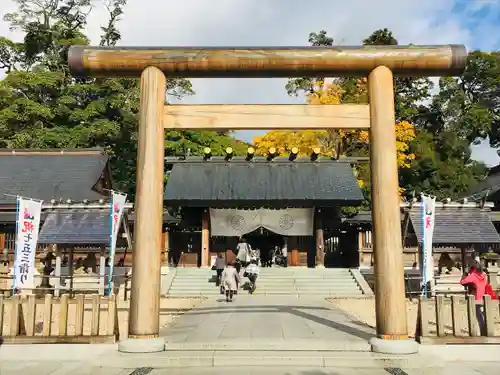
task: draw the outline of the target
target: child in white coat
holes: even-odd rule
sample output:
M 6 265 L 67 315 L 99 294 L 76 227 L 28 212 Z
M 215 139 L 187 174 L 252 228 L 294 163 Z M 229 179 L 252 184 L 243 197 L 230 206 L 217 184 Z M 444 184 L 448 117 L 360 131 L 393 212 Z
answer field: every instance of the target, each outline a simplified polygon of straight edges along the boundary
M 240 282 L 240 277 L 233 263 L 229 263 L 224 270 L 221 277 L 223 286 L 224 286 L 226 297 L 226 302 L 232 302 L 233 296 L 237 290 Z

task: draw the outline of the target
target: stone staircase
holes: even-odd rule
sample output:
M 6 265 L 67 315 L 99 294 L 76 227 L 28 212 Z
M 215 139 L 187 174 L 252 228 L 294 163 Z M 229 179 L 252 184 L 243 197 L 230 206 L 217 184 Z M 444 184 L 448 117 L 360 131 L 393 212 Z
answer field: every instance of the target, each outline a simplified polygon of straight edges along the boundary
M 311 295 L 339 297 L 363 297 L 363 285 L 359 285 L 365 280 L 356 275 L 357 270 L 343 269 L 331 269 L 319 268 L 315 269 L 291 267 L 287 268 L 261 268 L 259 277 L 257 281 L 257 288 L 254 294 L 261 295 Z M 219 295 L 219 290 L 215 284 L 215 271 L 201 268 L 177 268 L 171 284 L 167 292 L 167 296 L 202 296 Z M 244 282 L 248 281 L 245 277 Z

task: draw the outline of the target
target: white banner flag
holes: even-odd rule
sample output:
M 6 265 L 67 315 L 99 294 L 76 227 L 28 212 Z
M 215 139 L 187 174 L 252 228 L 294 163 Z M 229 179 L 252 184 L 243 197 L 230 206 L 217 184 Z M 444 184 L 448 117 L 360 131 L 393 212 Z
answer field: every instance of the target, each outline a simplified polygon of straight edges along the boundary
M 35 260 L 36 250 L 39 232 L 41 211 L 42 207 L 42 201 L 18 197 L 17 200 L 17 231 L 15 247 L 15 253 L 13 289 L 16 290 L 31 289 L 35 288 L 34 282 Z
M 435 220 L 435 204 L 437 198 L 422 194 L 422 204 L 421 208 L 422 212 L 422 273 L 424 292 L 428 292 L 427 288 L 428 284 L 432 285 L 432 281 L 434 277 L 434 270 L 432 254 L 433 242 L 433 235 Z
M 111 293 L 113 272 L 114 270 L 114 263 L 116 244 L 121 221 L 125 207 L 127 195 L 122 193 L 118 193 L 113 191 L 112 193 L 111 208 L 111 232 L 110 255 L 109 265 L 108 284 L 108 293 Z

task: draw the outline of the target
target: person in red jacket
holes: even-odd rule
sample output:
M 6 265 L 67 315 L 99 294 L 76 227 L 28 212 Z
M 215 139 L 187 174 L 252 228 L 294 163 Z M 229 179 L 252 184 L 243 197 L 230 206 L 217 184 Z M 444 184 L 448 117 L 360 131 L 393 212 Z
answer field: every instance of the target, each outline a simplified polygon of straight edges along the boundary
M 476 314 L 480 329 L 481 335 L 485 335 L 485 322 L 484 313 L 483 298 L 486 292 L 486 286 L 488 285 L 487 276 L 483 271 L 481 266 L 477 263 L 471 266 L 469 274 L 465 276 L 461 279 L 460 283 L 465 286 L 470 286 L 475 297 L 476 307 Z

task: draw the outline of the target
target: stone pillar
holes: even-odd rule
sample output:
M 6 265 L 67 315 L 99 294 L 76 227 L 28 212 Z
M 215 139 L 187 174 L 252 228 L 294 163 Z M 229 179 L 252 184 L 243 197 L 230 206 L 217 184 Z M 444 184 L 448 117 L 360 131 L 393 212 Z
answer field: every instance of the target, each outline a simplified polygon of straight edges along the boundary
M 324 244 L 323 221 L 323 214 L 321 210 L 316 208 L 314 218 L 315 233 L 316 247 L 316 252 L 315 263 L 316 267 L 324 267 Z
M 209 230 L 210 222 L 210 215 L 208 209 L 203 212 L 202 221 L 202 236 L 201 243 L 202 241 L 201 252 L 201 267 L 206 267 L 210 265 L 209 249 L 210 245 L 209 243 L 210 239 L 210 228 Z
M 407 315 L 405 295 L 404 275 L 398 185 L 398 175 L 395 124 L 393 74 L 387 67 L 379 66 L 372 71 L 368 78 L 371 124 L 370 137 L 371 183 L 372 205 L 373 237 L 377 338 L 371 340 L 372 351 L 384 353 L 405 354 L 415 353 L 418 349 L 416 342 L 408 340 Z
M 68 259 L 68 268 L 70 279 L 69 278 L 70 283 L 69 287 L 70 291 L 70 296 L 74 296 L 74 289 L 73 291 L 74 285 L 74 246 L 72 246 L 67 250 L 69 250 Z
M 170 242 L 169 235 L 169 229 L 168 226 L 165 230 L 165 231 L 163 234 L 163 261 L 163 265 L 169 265 L 169 246 Z
M 119 350 L 123 352 L 146 353 L 164 351 L 164 340 L 158 338 L 159 334 L 159 316 L 161 272 L 161 253 L 163 213 L 164 163 L 164 130 L 163 121 L 166 96 L 166 78 L 160 70 L 154 67 L 148 67 L 142 73 L 140 83 L 140 103 L 137 162 L 134 239 L 132 257 L 132 269 L 131 292 L 129 319 L 129 340 L 120 342 Z
M 8 277 L 10 271 L 9 264 L 9 257 L 8 250 L 4 248 L 2 251 L 0 262 L 0 295 L 2 295 L 8 291 L 8 290 L 13 288 L 10 281 Z M 3 314 L 3 311 L 0 312 Z
M 61 282 L 61 262 L 62 250 L 60 246 L 56 245 L 54 245 L 55 255 L 55 274 L 54 272 L 55 279 L 54 288 L 55 286 L 54 294 L 55 298 L 60 296 Z
M 364 231 L 362 230 L 358 232 L 358 250 L 359 260 L 359 264 L 360 268 L 363 264 L 364 266 L 364 255 L 363 251 L 364 245 L 363 237 L 364 235 Z
M 106 278 L 106 271 L 105 252 L 105 248 L 101 246 L 100 250 L 99 265 L 99 294 L 103 296 L 107 287 Z

